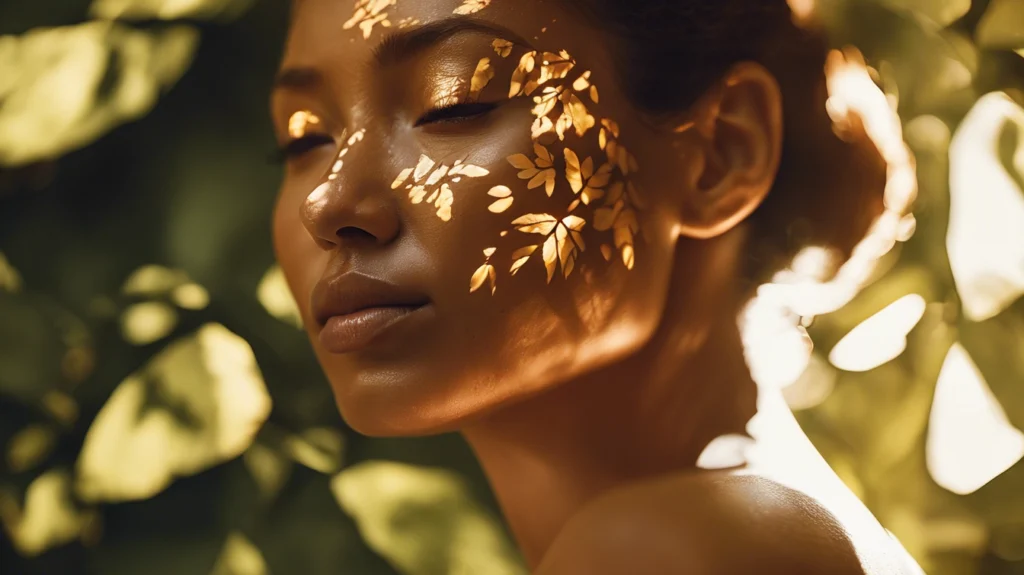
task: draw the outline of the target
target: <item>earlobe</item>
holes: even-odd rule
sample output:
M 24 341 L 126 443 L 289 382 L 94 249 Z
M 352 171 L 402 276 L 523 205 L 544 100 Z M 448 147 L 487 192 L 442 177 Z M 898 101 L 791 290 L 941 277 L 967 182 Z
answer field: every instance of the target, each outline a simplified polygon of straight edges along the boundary
M 693 126 L 679 136 L 690 140 L 689 150 L 698 156 L 684 182 L 679 230 L 682 235 L 698 238 L 707 238 L 719 235 L 736 226 L 760 205 L 774 182 L 781 156 L 783 129 L 781 91 L 773 75 L 760 65 L 748 62 L 737 65 L 692 108 Z

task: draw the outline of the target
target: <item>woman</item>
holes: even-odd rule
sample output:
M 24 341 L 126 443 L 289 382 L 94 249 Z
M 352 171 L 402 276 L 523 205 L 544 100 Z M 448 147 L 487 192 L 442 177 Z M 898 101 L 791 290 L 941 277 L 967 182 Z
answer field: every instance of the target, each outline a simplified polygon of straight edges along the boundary
M 824 44 L 796 26 L 785 0 L 363 0 L 297 0 L 271 107 L 287 166 L 274 223 L 276 251 L 345 420 L 358 432 L 378 436 L 463 432 L 483 465 L 528 564 L 537 574 L 672 573 L 903 573 L 901 549 L 834 478 L 807 471 L 807 490 L 772 480 L 770 457 L 721 456 L 745 437 L 770 404 L 751 376 L 737 319 L 759 284 L 806 246 L 820 246 L 846 258 L 883 210 L 886 165 L 855 122 L 840 139 L 825 110 Z M 807 441 L 758 438 L 740 452 L 801 454 L 816 462 Z

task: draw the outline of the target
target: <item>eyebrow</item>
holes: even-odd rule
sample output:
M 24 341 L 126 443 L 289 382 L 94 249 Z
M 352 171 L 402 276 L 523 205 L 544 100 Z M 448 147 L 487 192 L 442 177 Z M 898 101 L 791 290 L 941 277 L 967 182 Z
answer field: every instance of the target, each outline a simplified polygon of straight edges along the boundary
M 372 53 L 374 62 L 377 67 L 384 67 L 399 63 L 447 39 L 462 33 L 475 33 L 492 35 L 529 49 L 534 49 L 530 43 L 512 31 L 502 26 L 464 16 L 448 18 L 420 26 L 412 27 L 389 34 L 373 49 Z M 307 89 L 322 83 L 322 75 L 317 69 L 310 67 L 283 68 L 277 75 L 274 81 L 274 90 L 286 88 Z

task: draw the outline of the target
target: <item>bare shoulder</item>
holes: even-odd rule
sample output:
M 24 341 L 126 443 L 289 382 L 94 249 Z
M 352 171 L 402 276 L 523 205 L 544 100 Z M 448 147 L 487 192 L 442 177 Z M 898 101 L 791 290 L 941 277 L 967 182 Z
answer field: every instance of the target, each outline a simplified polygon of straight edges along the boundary
M 674 573 L 693 575 L 778 574 L 793 575 L 864 575 L 859 560 L 840 523 L 817 502 L 803 494 L 761 477 L 715 474 L 687 474 L 638 483 L 601 496 L 571 520 L 552 546 L 536 575 L 662 575 Z

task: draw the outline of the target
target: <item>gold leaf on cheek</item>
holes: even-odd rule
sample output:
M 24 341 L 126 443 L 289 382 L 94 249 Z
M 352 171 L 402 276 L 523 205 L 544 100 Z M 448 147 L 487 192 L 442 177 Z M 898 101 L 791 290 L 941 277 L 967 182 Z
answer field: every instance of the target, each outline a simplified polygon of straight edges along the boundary
M 425 155 L 421 155 L 414 172 L 414 179 L 417 181 L 421 180 L 435 165 L 434 161 Z
M 486 281 L 490 280 L 493 295 L 496 288 L 495 284 L 496 278 L 495 268 L 491 265 L 486 263 L 475 272 L 471 279 L 470 286 L 470 294 L 480 289 Z
M 392 184 L 391 189 L 397 189 L 403 185 L 407 181 L 413 170 L 411 167 L 406 169 L 402 170 L 396 179 Z
M 489 58 L 483 58 L 478 63 L 475 71 L 472 77 L 469 98 L 469 102 L 474 102 L 479 98 L 480 94 L 494 76 L 495 72 L 491 65 Z
M 528 75 L 534 70 L 536 53 L 532 51 L 524 54 L 521 58 L 517 66 L 513 72 L 510 85 L 509 98 L 517 97 L 523 91 L 523 85 Z
M 511 53 L 512 49 L 514 45 L 512 42 L 502 39 L 496 39 L 492 42 L 492 46 L 498 55 L 503 58 L 507 58 Z
M 502 213 L 508 210 L 513 203 L 514 199 L 511 190 L 505 186 L 495 186 L 488 193 L 489 196 L 499 198 L 499 200 L 490 205 L 488 209 L 493 213 Z

